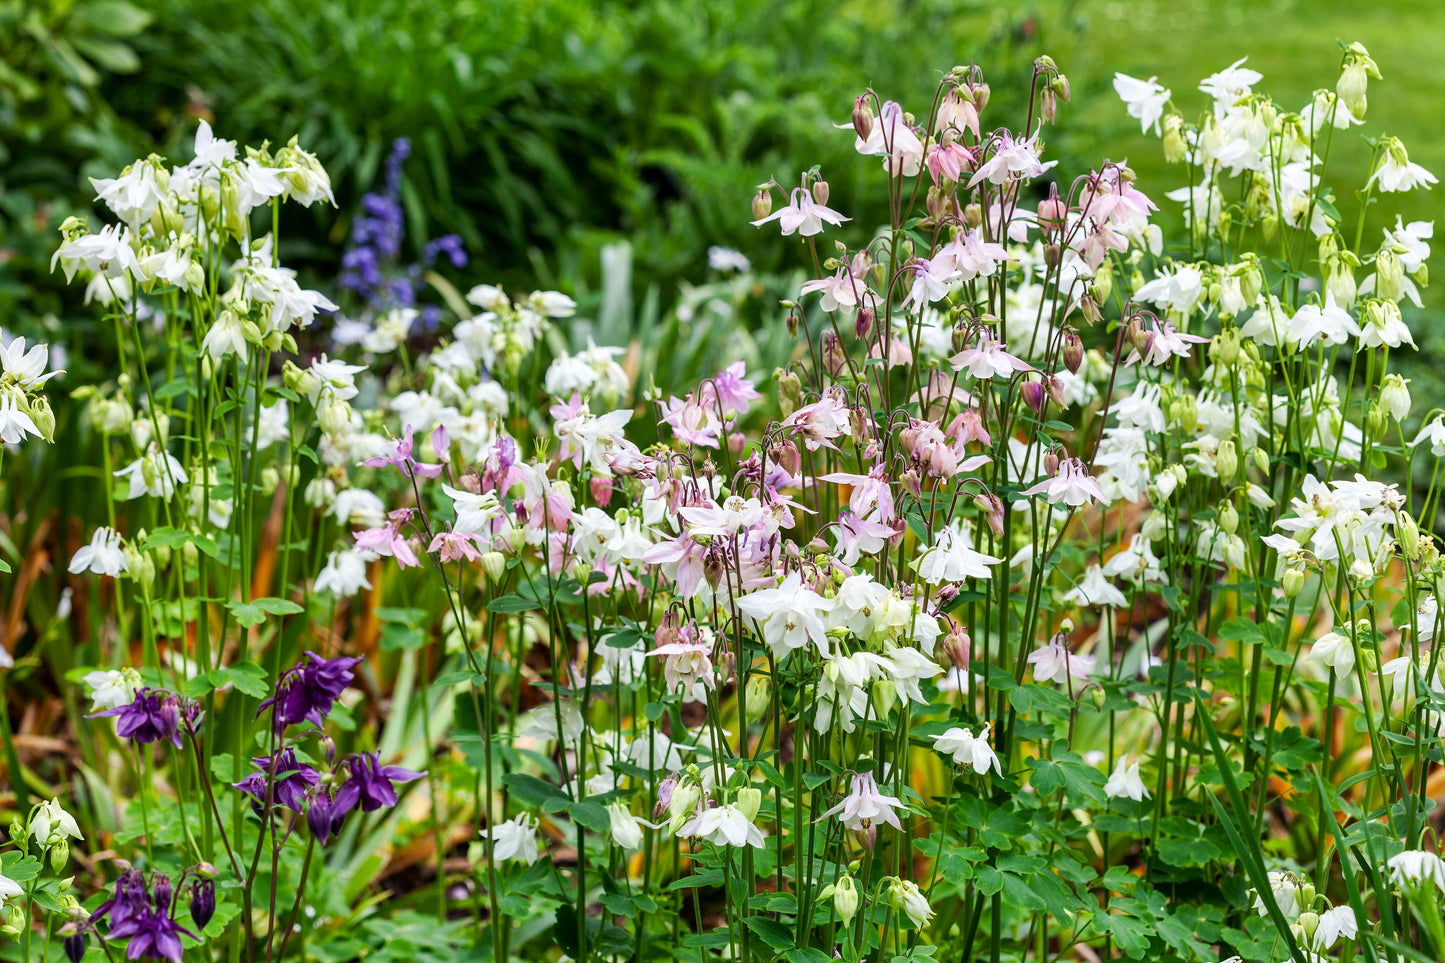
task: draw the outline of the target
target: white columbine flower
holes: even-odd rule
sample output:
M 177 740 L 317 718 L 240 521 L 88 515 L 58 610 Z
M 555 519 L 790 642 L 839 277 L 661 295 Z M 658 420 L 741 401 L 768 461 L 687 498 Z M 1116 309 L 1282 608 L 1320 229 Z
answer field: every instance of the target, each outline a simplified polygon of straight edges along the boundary
M 826 625 L 822 617 L 831 609 L 833 602 L 804 587 L 799 573 L 791 573 L 779 587 L 754 592 L 738 600 L 738 608 L 752 620 L 779 662 L 790 652 L 813 642 L 825 658 L 828 654 L 828 642 L 825 635 Z
M 1432 883 L 1445 893 L 1445 862 L 1437 854 L 1422 850 L 1408 850 L 1391 857 L 1387 863 L 1391 883 L 1398 887 L 1426 882 Z
M 91 690 L 92 712 L 117 708 L 133 703 L 136 691 L 142 686 L 141 677 L 135 669 L 127 667 L 117 670 L 96 670 L 87 674 L 83 681 Z
M 984 774 L 992 767 L 1001 777 L 1003 773 L 1000 761 L 988 743 L 988 739 L 991 723 L 986 723 L 976 738 L 968 729 L 956 727 L 951 728 L 941 735 L 934 738 L 935 749 L 951 757 L 956 764 L 972 766 L 975 773 Z
M 1352 643 L 1349 637 L 1342 633 L 1332 631 L 1323 636 L 1313 644 L 1307 657 L 1334 668 L 1340 677 L 1349 675 L 1355 664 L 1355 657 Z
M 946 582 L 958 582 L 968 578 L 991 578 L 988 566 L 998 564 L 1003 560 L 977 551 L 969 544 L 973 535 L 964 527 L 961 519 L 956 519 L 954 525 L 939 532 L 934 544 L 921 555 L 916 564 L 919 575 L 927 582 L 935 585 Z
M 619 801 L 611 804 L 607 807 L 610 821 L 610 829 L 613 842 L 624 850 L 634 850 L 641 846 L 643 835 L 641 822 L 628 810 L 625 804 Z
M 1314 945 L 1323 951 L 1329 949 L 1342 937 L 1347 940 L 1354 940 L 1358 934 L 1358 921 L 1352 908 L 1346 904 L 1333 908 L 1319 915 L 1319 922 L 1313 937 Z
M 87 571 L 116 578 L 127 570 L 125 555 L 120 547 L 121 536 L 111 528 L 99 527 L 94 532 L 90 543 L 77 550 L 68 567 L 70 574 L 78 574 Z
M 1114 770 L 1105 783 L 1105 793 L 1108 798 L 1126 797 L 1138 802 L 1150 795 L 1140 775 L 1140 764 L 1137 759 L 1131 764 L 1126 756 L 1120 758 Z
M 52 838 L 61 837 L 80 840 L 84 839 L 74 818 L 59 805 L 58 798 L 53 799 L 40 805 L 30 821 L 30 831 L 37 843 L 46 847 Z
M 1160 123 L 1164 109 L 1172 95 L 1171 91 L 1156 82 L 1156 77 L 1151 76 L 1148 80 L 1141 80 L 1116 71 L 1113 82 L 1114 89 L 1124 103 L 1130 116 L 1141 121 L 1141 132 L 1147 132 L 1152 125 L 1156 137 L 1161 134 Z
M 317 576 L 313 587 L 316 592 L 328 592 L 337 598 L 349 597 L 364 589 L 368 590 L 372 587 L 366 575 L 366 558 L 359 552 L 350 548 L 330 552 L 326 565 Z
M 526 864 L 532 864 L 542 854 L 535 819 L 527 815 L 521 815 L 511 820 L 498 824 L 490 829 L 490 837 L 493 843 L 493 859 L 496 864 L 513 859 Z
M 1377 184 L 1381 192 L 1399 192 L 1408 191 L 1420 186 L 1428 188 L 1437 182 L 1437 178 L 1422 166 L 1410 161 L 1403 145 L 1397 138 L 1386 138 L 1386 148 L 1378 166 L 1371 176 L 1367 186 Z

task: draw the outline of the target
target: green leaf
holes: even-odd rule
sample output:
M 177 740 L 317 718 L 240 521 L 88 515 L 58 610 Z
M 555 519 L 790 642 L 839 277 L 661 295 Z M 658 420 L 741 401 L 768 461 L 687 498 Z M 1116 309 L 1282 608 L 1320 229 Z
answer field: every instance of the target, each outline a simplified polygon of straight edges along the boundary
M 790 929 L 777 921 L 761 916 L 749 916 L 744 921 L 748 928 L 774 951 L 792 950 L 795 946 L 794 938 Z
M 566 809 L 573 821 L 582 826 L 595 832 L 602 833 L 608 832 L 610 828 L 610 818 L 605 807 L 598 803 L 590 800 L 584 800 L 570 804 Z
M 531 807 L 540 807 L 548 801 L 560 798 L 567 799 L 566 795 L 561 789 L 534 776 L 523 773 L 508 773 L 503 776 L 502 783 L 521 804 Z
M 520 596 L 513 594 L 491 600 L 487 605 L 487 611 L 498 614 L 514 614 L 541 608 L 540 604 L 536 601 L 525 599 Z

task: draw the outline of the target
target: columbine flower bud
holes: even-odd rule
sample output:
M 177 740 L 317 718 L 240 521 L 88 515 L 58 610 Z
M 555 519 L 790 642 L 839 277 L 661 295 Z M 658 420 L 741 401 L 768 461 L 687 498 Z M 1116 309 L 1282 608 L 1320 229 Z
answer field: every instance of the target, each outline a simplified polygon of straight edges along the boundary
M 853 878 L 847 874 L 840 876 L 834 885 L 832 895 L 834 907 L 845 926 L 850 925 L 859 907 L 859 894 Z
M 754 822 L 759 812 L 762 799 L 762 792 L 754 786 L 748 786 L 738 790 L 735 794 L 735 806 L 750 822 Z
M 1163 153 L 1167 163 L 1178 163 L 1184 160 L 1187 155 L 1187 142 L 1183 133 L 1183 118 L 1176 114 L 1170 114 L 1164 118 L 1163 127 Z
M 873 309 L 865 306 L 858 310 L 855 319 L 854 334 L 860 339 L 866 339 L 871 332 L 876 315 Z
M 1281 578 L 1282 589 L 1286 599 L 1294 599 L 1300 594 L 1306 581 L 1306 574 L 1301 568 L 1291 567 L 1284 572 Z
M 482 567 L 489 581 L 494 584 L 499 583 L 505 574 L 506 558 L 501 552 L 493 550 L 482 554 L 481 561 Z
M 801 382 L 799 376 L 794 372 L 779 368 L 775 370 L 774 375 L 779 387 L 780 404 L 784 415 L 790 415 L 801 406 Z
M 49 443 L 53 443 L 56 420 L 48 400 L 43 394 L 31 399 L 29 406 L 29 414 L 44 440 Z
M 885 679 L 874 682 L 871 692 L 873 703 L 879 718 L 886 718 L 897 701 L 897 685 L 890 680 Z
M 1057 113 L 1057 95 L 1051 86 L 1045 86 L 1040 93 L 1040 112 L 1044 123 L 1054 123 Z
M 863 141 L 867 141 L 871 133 L 875 117 L 868 95 L 861 95 L 855 101 L 852 116 L 852 124 L 858 138 Z
M 52 869 L 57 875 L 62 874 L 69 860 L 69 847 L 68 840 L 62 836 L 51 846 L 49 856 Z
M 745 688 L 745 694 L 747 709 L 747 718 L 750 723 L 758 723 L 768 711 L 769 707 L 771 686 L 770 677 L 762 672 L 753 672 L 748 678 Z
M 1403 422 L 1408 415 L 1411 405 L 1411 397 L 1407 387 L 1408 381 L 1397 374 L 1389 374 L 1384 378 L 1379 395 L 1379 405 L 1398 422 Z
M 1065 366 L 1073 375 L 1077 373 L 1082 364 L 1084 356 L 1084 350 L 1082 342 L 1074 328 L 1066 328 L 1063 333 L 1062 348 L 1062 358 Z
M 1237 529 L 1239 521 L 1239 515 L 1232 503 L 1225 503 L 1218 513 L 1219 526 L 1227 535 L 1234 535 Z
M 672 793 L 668 806 L 668 812 L 670 816 L 669 829 L 674 835 L 693 814 L 693 809 L 701 798 L 701 791 L 697 784 L 690 779 L 676 786 Z
M 754 220 L 760 220 L 768 217 L 772 209 L 771 188 L 766 185 L 760 188 L 752 200 L 752 212 Z
M 1371 435 L 1377 437 L 1383 434 L 1388 426 L 1388 412 L 1377 399 L 1369 407 L 1366 418 L 1366 424 Z
M 1045 402 L 1043 384 L 1038 381 L 1031 380 L 1024 382 L 1021 388 L 1021 395 L 1026 405 L 1037 414 L 1042 413 Z
M 941 645 L 951 665 L 961 671 L 969 671 L 971 656 L 971 638 L 961 625 L 955 624 L 943 638 Z
M 819 179 L 812 185 L 812 192 L 815 202 L 821 205 L 826 205 L 829 198 L 830 192 L 829 185 L 825 180 Z
M 1230 439 L 1221 443 L 1215 457 L 1215 466 L 1217 474 L 1222 481 L 1231 482 L 1236 478 L 1239 465 L 1237 451 L 1234 441 Z
M 1355 120 L 1364 120 L 1367 108 L 1368 73 L 1364 64 L 1357 61 L 1352 61 L 1345 64 L 1337 84 L 1336 92 L 1340 100 L 1346 107 Z
M 1043 463 L 1044 471 L 1048 476 L 1052 477 L 1057 474 L 1060 461 L 1059 456 L 1056 450 L 1052 449 L 1044 456 Z
M 1394 252 L 1387 249 L 1378 254 L 1375 263 L 1376 271 L 1375 294 L 1379 297 L 1397 302 L 1403 293 L 1404 275 L 1403 267 L 1399 258 Z
M 317 410 L 317 419 L 324 433 L 333 436 L 344 434 L 351 428 L 351 405 L 334 393 L 328 392 L 319 402 Z
M 80 963 L 86 954 L 87 942 L 84 934 L 78 932 L 65 937 L 63 941 L 63 948 L 66 958 L 72 963 Z
M 202 879 L 193 884 L 189 909 L 192 920 L 198 929 L 203 929 L 212 918 L 216 907 L 214 882 L 209 879 Z

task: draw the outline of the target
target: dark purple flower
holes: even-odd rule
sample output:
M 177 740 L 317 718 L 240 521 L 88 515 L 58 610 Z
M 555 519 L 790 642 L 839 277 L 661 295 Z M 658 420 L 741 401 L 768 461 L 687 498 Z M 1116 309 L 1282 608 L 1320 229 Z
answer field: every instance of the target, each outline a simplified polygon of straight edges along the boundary
M 309 790 L 320 783 L 321 776 L 314 768 L 298 761 L 293 748 L 287 747 L 274 758 L 274 787 L 271 792 L 271 800 L 299 814 L 305 807 L 305 798 Z M 257 770 L 232 787 L 251 796 L 262 806 L 267 802 L 267 789 L 273 777 L 273 757 L 254 757 L 251 762 Z
M 114 927 L 149 909 L 150 899 L 144 877 L 138 870 L 128 869 L 117 878 L 113 896 L 98 907 L 91 915 L 88 921 L 92 924 L 103 918 L 108 918 Z
M 80 963 L 85 955 L 87 947 L 86 936 L 82 933 L 78 932 L 64 938 L 63 943 L 63 948 L 66 958 L 72 963 Z
M 357 657 L 341 657 L 325 660 L 309 650 L 305 655 L 309 661 L 301 663 L 283 673 L 277 684 L 277 694 L 258 706 L 257 717 L 268 707 L 273 707 L 274 725 L 278 729 L 307 720 L 321 727 L 335 700 L 354 678 L 353 668 L 363 660 Z
M 106 936 L 107 940 L 128 939 L 126 954 L 127 960 L 155 959 L 181 963 L 183 948 L 179 934 L 184 933 L 195 938 L 194 934 L 178 925 L 166 912 L 147 908 L 120 926 L 113 926 Z
M 443 254 L 449 259 L 454 267 L 459 268 L 465 267 L 467 263 L 467 255 L 460 236 L 454 234 L 450 234 L 432 240 L 425 246 L 423 261 L 426 267 L 432 267 Z
M 101 905 L 90 917 L 91 924 L 107 915 L 111 926 L 106 940 L 128 940 L 126 957 L 133 961 L 145 958 L 169 960 L 173 963 L 180 963 L 183 949 L 179 934 L 195 937 L 190 931 L 178 926 L 169 916 L 169 908 L 173 893 L 169 877 L 159 874 L 154 877 L 154 899 L 147 889 L 144 876 L 132 868 L 117 879 L 115 896 Z
M 133 702 L 127 705 L 95 713 L 91 717 L 117 717 L 117 734 L 141 744 L 149 744 L 164 740 L 170 741 L 177 749 L 182 747 L 179 729 L 181 714 L 179 701 L 174 695 L 143 687 L 137 692 Z
M 311 801 L 307 814 L 307 821 L 312 833 L 323 845 L 333 836 L 338 834 L 344 821 L 347 811 L 339 808 L 334 798 L 328 789 L 322 788 Z
M 192 886 L 189 910 L 192 919 L 198 929 L 203 929 L 213 916 L 216 906 L 214 882 L 208 879 L 197 880 Z
M 358 805 L 365 812 L 371 812 L 386 806 L 393 806 L 399 801 L 393 783 L 408 783 L 421 778 L 426 774 L 395 766 L 382 766 L 379 761 L 379 754 L 375 752 L 352 754 L 347 761 L 352 775 L 337 793 L 333 805 L 333 811 L 343 816 Z

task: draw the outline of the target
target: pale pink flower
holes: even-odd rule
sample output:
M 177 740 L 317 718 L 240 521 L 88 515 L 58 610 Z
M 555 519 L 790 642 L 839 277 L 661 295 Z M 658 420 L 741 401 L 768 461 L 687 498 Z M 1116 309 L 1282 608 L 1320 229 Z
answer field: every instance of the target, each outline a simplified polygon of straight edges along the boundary
M 814 236 L 822 232 L 824 222 L 837 226 L 850 219 L 823 205 L 816 203 L 809 189 L 798 187 L 791 192 L 789 204 L 766 217 L 751 222 L 755 227 L 778 220 L 783 236 L 799 233 L 805 237 Z
M 881 794 L 875 779 L 870 773 L 860 773 L 853 777 L 852 790 L 842 801 L 822 814 L 821 819 L 837 814 L 841 822 L 848 828 L 854 830 L 865 830 L 873 827 L 877 821 L 881 821 L 901 830 L 901 823 L 894 810 L 904 807 L 899 798 Z
M 1023 495 L 1045 494 L 1051 504 L 1064 503 L 1071 507 L 1076 507 L 1095 501 L 1103 503 L 1107 501 L 1102 490 L 1080 458 L 1071 458 L 1061 461 L 1055 475 L 1021 491 Z

